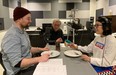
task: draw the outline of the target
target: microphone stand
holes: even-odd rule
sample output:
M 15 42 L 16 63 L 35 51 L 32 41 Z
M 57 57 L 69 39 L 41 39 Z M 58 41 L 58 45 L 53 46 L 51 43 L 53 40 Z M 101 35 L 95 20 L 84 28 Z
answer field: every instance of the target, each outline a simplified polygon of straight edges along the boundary
M 73 34 L 73 38 L 72 42 L 75 43 L 75 30 L 72 26 L 67 24 L 68 27 L 72 28 Z M 69 39 L 69 37 L 70 33 L 68 34 L 67 35 L 67 39 Z
M 75 43 L 75 29 L 73 27 L 73 43 Z

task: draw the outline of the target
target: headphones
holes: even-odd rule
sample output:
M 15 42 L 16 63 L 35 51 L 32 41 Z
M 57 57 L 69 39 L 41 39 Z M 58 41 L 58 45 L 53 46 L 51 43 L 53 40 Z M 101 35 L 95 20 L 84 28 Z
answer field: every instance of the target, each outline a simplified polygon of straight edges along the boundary
M 111 22 L 108 18 L 104 17 L 98 17 L 98 21 L 97 19 L 98 22 L 102 23 L 103 29 L 103 35 L 105 35 L 106 36 L 111 34 L 112 32 L 111 26 Z

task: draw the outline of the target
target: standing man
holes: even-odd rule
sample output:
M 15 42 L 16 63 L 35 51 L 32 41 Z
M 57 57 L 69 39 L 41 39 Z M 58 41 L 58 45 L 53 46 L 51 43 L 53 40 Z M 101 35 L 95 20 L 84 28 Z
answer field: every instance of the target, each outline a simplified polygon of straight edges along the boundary
M 57 19 L 55 19 L 54 21 L 53 19 L 52 29 L 50 31 L 50 35 L 49 44 L 53 44 L 52 45 L 56 43 L 56 42 L 60 43 L 63 42 L 63 37 L 64 39 L 63 35 L 63 31 L 60 29 L 61 21 Z
M 1 54 L 2 52 L 2 56 L 3 64 L 6 70 L 6 75 L 17 75 L 17 74 L 20 75 L 18 72 L 20 71 L 21 72 L 24 68 L 29 69 L 30 67 L 31 66 L 40 62 L 44 62 L 48 60 L 49 56 L 49 54 L 46 54 L 39 57 L 36 57 L 32 58 L 32 54 L 33 54 L 41 50 L 50 50 L 47 48 L 39 48 L 31 47 L 29 38 L 27 34 L 24 30 L 25 27 L 29 26 L 29 25 L 31 22 L 31 15 L 30 11 L 22 7 L 16 7 L 14 10 L 13 14 L 13 18 L 14 22 L 11 28 L 9 28 L 9 29 L 5 35 L 2 41 L 1 47 L 2 49 Z

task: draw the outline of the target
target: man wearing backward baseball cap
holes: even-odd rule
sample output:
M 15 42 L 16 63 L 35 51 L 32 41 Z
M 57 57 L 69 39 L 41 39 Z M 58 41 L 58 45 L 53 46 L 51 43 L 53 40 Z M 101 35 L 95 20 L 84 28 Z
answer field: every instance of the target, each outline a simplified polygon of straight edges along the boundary
M 4 65 L 6 71 L 6 75 L 21 75 L 22 70 L 24 72 L 25 67 L 27 69 L 28 69 L 34 65 L 40 62 L 44 62 L 48 60 L 49 58 L 49 54 L 45 54 L 39 57 L 36 57 L 32 58 L 32 54 L 36 53 L 40 51 L 49 50 L 49 49 L 45 47 L 46 48 L 41 48 L 31 47 L 29 38 L 27 34 L 24 30 L 24 28 L 28 26 L 31 22 L 31 15 L 30 11 L 22 7 L 16 7 L 14 10 L 13 14 L 13 18 L 14 22 L 12 26 L 12 27 L 9 28 L 2 41 L 1 47 L 2 49 L 1 53 L 2 53 L 3 66 Z

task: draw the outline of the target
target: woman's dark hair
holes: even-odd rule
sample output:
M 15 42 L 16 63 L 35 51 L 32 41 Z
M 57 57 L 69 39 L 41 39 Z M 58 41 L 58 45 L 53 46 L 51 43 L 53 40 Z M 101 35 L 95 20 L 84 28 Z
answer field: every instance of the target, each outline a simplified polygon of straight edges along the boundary
M 111 22 L 108 18 L 104 17 L 98 17 L 97 21 L 101 23 L 102 23 L 103 29 L 103 35 L 107 36 L 108 35 L 112 34 Z

